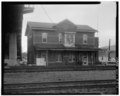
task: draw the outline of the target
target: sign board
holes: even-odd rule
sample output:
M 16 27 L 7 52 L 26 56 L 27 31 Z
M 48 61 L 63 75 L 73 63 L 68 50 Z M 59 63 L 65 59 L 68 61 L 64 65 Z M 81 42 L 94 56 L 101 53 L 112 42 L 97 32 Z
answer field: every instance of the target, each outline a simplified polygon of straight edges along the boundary
M 39 66 L 46 66 L 46 63 L 45 58 L 36 58 L 36 65 Z
M 66 32 L 65 35 L 65 44 L 63 44 L 67 47 L 75 47 L 75 32 Z

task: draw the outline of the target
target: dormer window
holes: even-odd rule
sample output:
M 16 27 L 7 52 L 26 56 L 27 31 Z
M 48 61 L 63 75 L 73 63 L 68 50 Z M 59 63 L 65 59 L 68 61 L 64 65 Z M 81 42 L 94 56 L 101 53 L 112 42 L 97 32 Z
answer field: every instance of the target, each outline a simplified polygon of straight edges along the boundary
M 85 33 L 83 36 L 83 44 L 87 44 L 88 42 L 88 37 Z
M 75 32 L 65 32 L 65 44 L 63 44 L 67 47 L 75 47 Z
M 42 43 L 47 43 L 47 33 L 42 33 Z
M 60 43 L 62 43 L 62 33 L 60 33 L 58 34 L 59 42 Z

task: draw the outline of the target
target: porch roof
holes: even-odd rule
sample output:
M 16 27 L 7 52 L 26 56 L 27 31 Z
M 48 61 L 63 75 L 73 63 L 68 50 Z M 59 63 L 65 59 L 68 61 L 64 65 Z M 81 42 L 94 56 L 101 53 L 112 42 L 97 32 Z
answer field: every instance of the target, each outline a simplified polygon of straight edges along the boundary
M 46 50 L 59 51 L 98 51 L 99 49 L 100 48 L 96 48 L 85 46 L 87 47 L 83 46 L 85 47 L 77 47 L 79 46 L 73 47 L 65 47 L 64 45 L 60 44 L 41 44 L 43 45 L 39 44 L 41 45 L 35 45 L 35 49 L 38 50 Z
M 73 48 L 68 48 L 60 49 L 50 48 L 52 49 L 48 48 L 44 49 L 46 48 L 42 49 L 36 49 L 39 50 L 45 50 L 58 51 L 98 51 L 100 49 L 94 49 L 96 48 L 92 49 L 87 49 L 89 48 L 85 49 L 79 49 L 75 48 L 77 49 Z

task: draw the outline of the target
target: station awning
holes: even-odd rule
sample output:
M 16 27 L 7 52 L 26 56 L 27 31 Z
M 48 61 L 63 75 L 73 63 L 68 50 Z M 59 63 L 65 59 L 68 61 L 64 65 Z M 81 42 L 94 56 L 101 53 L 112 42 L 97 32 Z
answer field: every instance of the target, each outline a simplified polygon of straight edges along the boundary
M 96 48 L 90 47 L 92 48 L 86 47 L 87 48 L 82 48 L 75 46 L 77 47 L 65 47 L 62 45 L 59 44 L 55 46 L 53 45 L 36 45 L 35 48 L 37 50 L 45 50 L 58 51 L 96 51 L 100 50 L 100 48 Z

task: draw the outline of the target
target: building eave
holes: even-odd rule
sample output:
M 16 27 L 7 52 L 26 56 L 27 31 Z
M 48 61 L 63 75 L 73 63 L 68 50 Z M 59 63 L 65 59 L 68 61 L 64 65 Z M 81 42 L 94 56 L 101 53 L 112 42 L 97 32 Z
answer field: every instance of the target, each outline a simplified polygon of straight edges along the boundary
M 36 48 L 36 50 L 45 50 L 58 51 L 98 51 L 100 49 L 98 48 L 86 48 L 82 49 L 81 47 L 81 49 L 75 48 Z
M 32 27 L 32 30 L 48 30 L 53 31 L 51 30 L 55 31 L 57 29 L 48 28 L 44 28 L 36 27 Z

